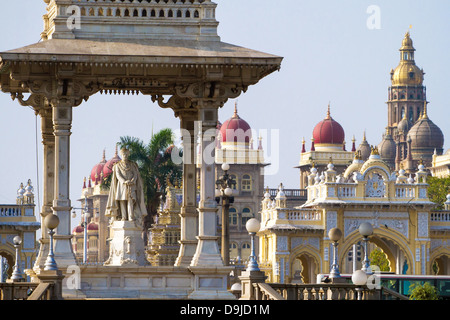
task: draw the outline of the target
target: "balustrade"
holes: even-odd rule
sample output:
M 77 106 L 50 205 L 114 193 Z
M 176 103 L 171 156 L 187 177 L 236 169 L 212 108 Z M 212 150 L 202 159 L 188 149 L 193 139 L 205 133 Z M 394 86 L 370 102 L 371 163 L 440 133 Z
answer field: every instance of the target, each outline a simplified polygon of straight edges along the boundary
M 4 205 L 0 206 L 0 217 L 18 217 L 22 215 L 22 210 L 21 206 L 17 205 Z
M 431 212 L 430 220 L 433 222 L 450 222 L 450 211 L 433 211 L 435 212 Z

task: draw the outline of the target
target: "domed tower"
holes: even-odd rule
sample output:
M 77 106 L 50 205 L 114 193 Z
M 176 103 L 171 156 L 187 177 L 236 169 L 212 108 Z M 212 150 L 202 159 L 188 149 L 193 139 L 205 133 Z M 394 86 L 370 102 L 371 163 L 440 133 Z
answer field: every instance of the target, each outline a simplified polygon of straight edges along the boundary
M 425 72 L 415 64 L 414 56 L 415 50 L 411 37 L 408 31 L 404 37 L 400 51 L 400 63 L 395 69 L 391 70 L 391 86 L 389 89 L 388 104 L 388 124 L 386 136 L 390 135 L 396 144 L 396 150 L 395 155 L 386 151 L 384 160 L 389 163 L 395 162 L 395 171 L 403 167 L 413 170 L 417 165 L 418 161 L 425 161 L 426 165 L 430 165 L 435 148 L 438 154 L 442 154 L 443 142 L 443 138 L 442 131 L 428 118 L 426 104 L 427 106 L 426 88 L 423 84 Z M 385 158 L 389 155 L 391 158 Z M 388 145 L 392 145 L 391 141 Z
M 391 70 L 391 86 L 388 91 L 388 128 L 389 132 L 397 142 L 397 132 L 401 121 L 405 118 L 407 122 L 402 124 L 403 128 L 410 128 L 419 118 L 423 111 L 424 100 L 426 102 L 426 89 L 423 83 L 425 73 L 415 63 L 414 57 L 415 49 L 411 38 L 408 31 L 404 37 L 400 51 L 400 63 L 396 68 Z
M 427 107 L 425 101 L 423 114 L 421 117 L 408 132 L 408 141 L 410 141 L 410 151 L 413 159 L 419 160 L 423 160 L 426 165 L 430 166 L 432 161 L 434 152 L 440 155 L 443 153 L 444 137 L 440 128 L 431 121 L 427 114 Z
M 330 107 L 329 105 L 326 117 L 320 122 L 316 125 L 313 131 L 314 146 L 315 150 L 319 151 L 332 150 L 345 150 L 344 143 L 345 145 L 345 134 L 344 130 L 340 124 L 331 117 Z
M 244 148 L 248 149 L 252 140 L 252 131 L 250 125 L 243 119 L 238 115 L 237 104 L 235 104 L 235 108 L 233 116 L 229 119 L 224 122 L 220 127 L 220 139 L 221 145 L 223 149 L 231 148 L 235 149 Z
M 105 151 L 104 149 L 102 159 L 99 163 L 95 165 L 91 171 L 91 180 L 95 185 L 101 183 L 103 176 L 103 169 L 106 163 L 107 163 L 105 155 Z

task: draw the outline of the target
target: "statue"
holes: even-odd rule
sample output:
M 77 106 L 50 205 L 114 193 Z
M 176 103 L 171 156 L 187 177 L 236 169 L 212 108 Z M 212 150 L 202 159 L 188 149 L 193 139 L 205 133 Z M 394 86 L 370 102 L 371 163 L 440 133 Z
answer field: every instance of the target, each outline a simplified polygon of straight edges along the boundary
M 121 148 L 120 153 L 122 160 L 116 163 L 113 167 L 112 177 L 109 196 L 107 203 L 106 211 L 105 215 L 113 218 L 112 223 L 114 220 L 123 221 L 133 221 L 138 225 L 143 225 L 143 219 L 147 214 L 144 198 L 142 183 L 137 164 L 129 160 L 129 150 L 125 148 Z

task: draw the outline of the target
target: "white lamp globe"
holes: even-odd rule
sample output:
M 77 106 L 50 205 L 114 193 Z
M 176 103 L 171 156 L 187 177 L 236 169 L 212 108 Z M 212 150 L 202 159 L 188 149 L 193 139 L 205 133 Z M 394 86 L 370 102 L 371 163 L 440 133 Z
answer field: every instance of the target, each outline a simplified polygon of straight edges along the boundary
M 15 236 L 13 239 L 13 243 L 16 245 L 20 245 L 22 242 L 22 238 L 19 236 Z
M 367 237 L 373 234 L 373 226 L 368 222 L 363 222 L 359 227 L 359 231 L 362 236 Z
M 221 191 L 219 189 L 215 189 L 215 197 L 220 197 L 221 195 Z
M 358 286 L 362 286 L 367 284 L 367 273 L 362 270 L 356 270 L 352 275 L 352 283 Z
M 223 163 L 221 167 L 223 171 L 228 171 L 230 169 L 230 165 L 226 163 Z
M 257 233 L 260 229 L 260 221 L 254 218 L 253 218 L 249 220 L 248 220 L 246 224 L 246 228 L 249 233 Z
M 227 187 L 224 191 L 225 195 L 228 196 L 232 196 L 233 194 L 233 190 L 231 188 Z

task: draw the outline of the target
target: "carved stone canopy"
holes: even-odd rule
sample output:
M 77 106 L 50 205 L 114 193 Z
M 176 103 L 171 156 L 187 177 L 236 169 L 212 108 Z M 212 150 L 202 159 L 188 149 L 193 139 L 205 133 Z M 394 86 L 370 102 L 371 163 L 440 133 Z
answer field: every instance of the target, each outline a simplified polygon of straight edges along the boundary
M 84 40 L 80 39 L 52 39 L 18 49 L 0 53 L 0 89 L 12 95 L 13 99 L 17 98 L 21 104 L 30 105 L 36 108 L 42 107 L 42 98 L 48 101 L 64 98 L 71 106 L 76 106 L 97 92 L 116 94 L 140 93 L 153 96 L 154 100 L 161 102 L 161 96 L 166 95 L 190 99 L 195 107 L 195 99 L 205 99 L 222 100 L 223 104 L 227 99 L 237 97 L 251 85 L 256 84 L 264 77 L 280 68 L 282 58 L 272 55 L 220 42 L 176 41 L 152 41 L 136 40 L 125 42 Z M 25 94 L 33 95 L 26 99 Z

